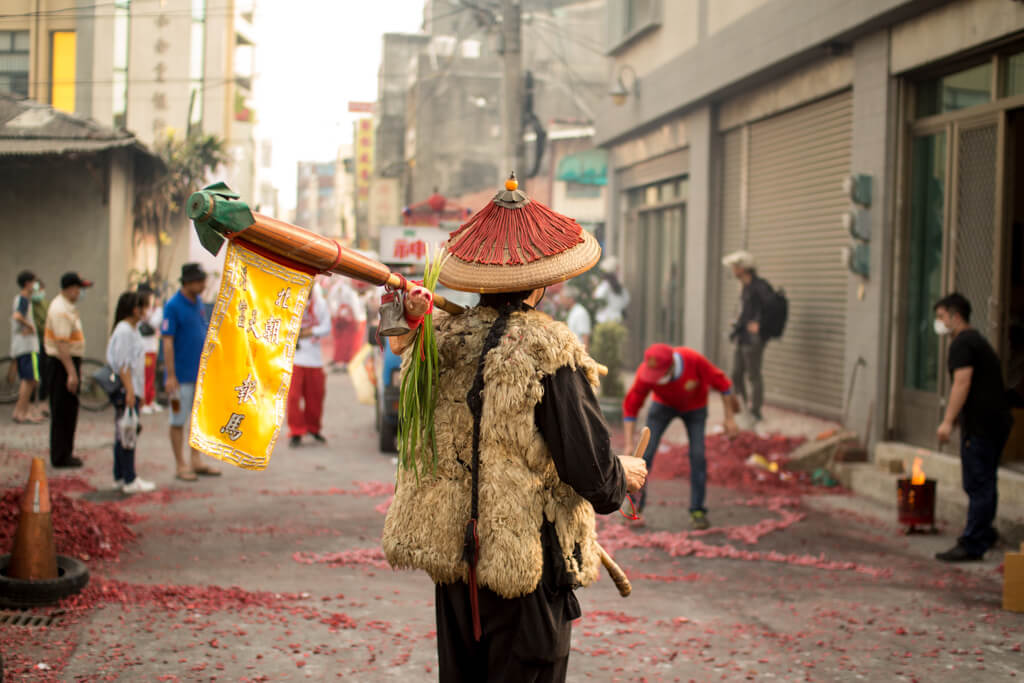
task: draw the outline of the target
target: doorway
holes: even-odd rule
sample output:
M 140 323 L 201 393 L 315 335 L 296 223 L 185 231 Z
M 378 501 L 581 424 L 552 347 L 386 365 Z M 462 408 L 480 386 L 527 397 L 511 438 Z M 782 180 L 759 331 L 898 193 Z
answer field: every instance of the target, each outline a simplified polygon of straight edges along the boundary
M 1003 456 L 1003 465 L 1014 470 L 1024 472 L 1024 108 L 1008 112 L 1006 156 L 1007 222 L 1009 235 L 1005 243 L 1008 247 L 1006 274 L 1003 285 L 1007 300 L 1007 334 L 1004 340 L 1002 357 L 1006 381 L 1014 414 L 1014 427 Z
M 1006 111 L 948 118 L 937 125 L 920 126 L 909 143 L 908 223 L 904 243 L 903 283 L 899 405 L 894 437 L 920 446 L 937 449 L 936 428 L 944 411 L 949 390 L 949 377 L 945 367 L 949 341 L 934 334 L 932 305 L 945 294 L 957 290 L 973 304 L 972 324 L 1002 353 L 1006 331 L 1003 286 L 1004 261 L 1003 206 L 1008 118 Z
M 942 295 L 958 290 L 972 303 L 972 326 L 988 339 L 1000 357 L 1015 413 L 1015 425 L 1002 460 L 1004 466 L 1024 472 L 1024 46 L 1017 42 L 993 53 L 969 56 L 910 75 L 902 84 L 901 117 L 906 124 L 901 139 L 902 172 L 899 191 L 903 204 L 896 289 L 897 323 L 893 328 L 892 399 L 888 437 L 936 450 L 935 430 L 944 412 L 950 384 L 946 363 L 949 341 L 932 332 L 932 306 Z

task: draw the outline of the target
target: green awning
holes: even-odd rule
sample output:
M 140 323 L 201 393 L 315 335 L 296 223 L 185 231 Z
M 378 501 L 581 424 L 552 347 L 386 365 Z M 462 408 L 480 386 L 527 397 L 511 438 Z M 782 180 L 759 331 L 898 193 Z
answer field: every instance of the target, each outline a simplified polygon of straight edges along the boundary
M 603 186 L 607 183 L 608 152 L 603 149 L 593 149 L 569 155 L 559 161 L 556 177 L 556 180 L 588 185 Z

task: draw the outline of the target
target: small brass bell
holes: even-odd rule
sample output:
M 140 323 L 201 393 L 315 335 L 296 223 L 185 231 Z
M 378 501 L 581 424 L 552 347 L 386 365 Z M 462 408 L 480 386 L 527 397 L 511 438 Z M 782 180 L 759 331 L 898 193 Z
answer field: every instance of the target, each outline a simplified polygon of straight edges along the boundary
M 379 311 L 380 319 L 379 336 L 400 336 L 408 333 L 412 330 L 406 320 L 404 307 L 405 297 L 405 290 L 395 290 L 388 288 L 386 292 L 382 297 Z

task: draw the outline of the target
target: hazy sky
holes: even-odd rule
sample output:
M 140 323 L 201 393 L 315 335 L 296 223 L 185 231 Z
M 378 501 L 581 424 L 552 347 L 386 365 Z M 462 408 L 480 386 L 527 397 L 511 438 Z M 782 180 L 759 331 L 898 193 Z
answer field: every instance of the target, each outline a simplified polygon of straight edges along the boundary
M 417 32 L 421 29 L 423 0 L 257 0 L 254 100 L 257 117 L 257 138 L 273 140 L 273 182 L 279 188 L 282 209 L 294 207 L 296 162 L 300 160 L 328 160 L 335 157 L 339 144 L 351 143 L 353 122 L 359 115 L 348 114 L 348 101 L 375 101 L 382 34 L 388 32 Z

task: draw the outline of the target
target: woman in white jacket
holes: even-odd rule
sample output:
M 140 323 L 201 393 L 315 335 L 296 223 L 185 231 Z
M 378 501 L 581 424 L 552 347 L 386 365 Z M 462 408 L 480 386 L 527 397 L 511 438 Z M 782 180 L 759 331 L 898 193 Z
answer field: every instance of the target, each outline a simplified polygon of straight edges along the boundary
M 128 494 L 152 491 L 156 485 L 137 476 L 135 469 L 135 434 L 124 435 L 121 422 L 129 411 L 137 412 L 142 400 L 145 384 L 145 355 L 143 339 L 136 327 L 146 311 L 147 297 L 139 292 L 130 291 L 122 294 L 118 300 L 115 312 L 115 325 L 106 350 L 106 362 L 122 380 L 123 392 L 114 398 L 115 409 L 114 478 L 114 488 Z

